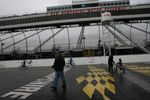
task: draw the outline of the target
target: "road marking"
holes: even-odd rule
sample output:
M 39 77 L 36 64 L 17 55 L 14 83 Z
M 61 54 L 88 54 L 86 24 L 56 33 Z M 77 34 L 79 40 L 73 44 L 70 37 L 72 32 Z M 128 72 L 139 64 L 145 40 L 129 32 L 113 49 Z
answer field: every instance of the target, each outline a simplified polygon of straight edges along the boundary
M 92 66 L 88 67 L 88 68 L 90 72 L 87 73 L 87 77 L 83 76 L 81 76 L 77 78 L 76 79 L 76 80 L 78 83 L 79 84 L 83 82 L 84 81 L 89 82 L 82 88 L 84 89 L 82 89 L 85 94 L 86 94 L 91 100 L 94 93 L 95 89 L 96 90 L 103 96 L 104 100 L 111 100 L 110 98 L 106 96 L 105 91 L 106 87 L 112 94 L 116 94 L 115 87 L 116 86 L 112 83 L 115 81 L 113 77 L 103 69 L 95 68 L 97 67 L 90 67 Z M 113 82 L 110 82 L 111 81 Z
M 148 66 L 142 67 L 144 66 L 132 65 L 127 65 L 127 68 L 133 71 L 145 74 L 145 75 L 150 76 L 150 67 Z
M 5 95 L 0 96 L 1 97 L 6 98 L 4 97 L 14 98 L 25 99 L 32 95 L 33 93 L 38 91 L 44 87 L 52 81 L 53 81 L 54 77 L 55 77 L 55 73 L 54 72 L 50 74 L 43 77 L 44 78 L 37 79 L 37 80 L 23 86 L 22 86 L 19 88 L 4 94 Z M 65 68 L 64 71 L 64 73 L 71 69 L 72 68 Z

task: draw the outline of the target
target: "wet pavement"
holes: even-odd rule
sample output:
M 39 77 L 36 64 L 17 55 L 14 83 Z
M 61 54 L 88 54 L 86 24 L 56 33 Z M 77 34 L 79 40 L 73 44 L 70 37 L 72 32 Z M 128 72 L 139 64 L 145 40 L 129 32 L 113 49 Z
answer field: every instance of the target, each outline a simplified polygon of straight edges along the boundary
M 107 66 L 102 64 L 98 65 L 91 65 L 75 66 L 75 68 L 69 67 L 70 68 L 65 68 L 65 76 L 67 84 L 67 88 L 65 91 L 62 87 L 62 84 L 60 80 L 58 85 L 57 90 L 52 90 L 51 87 L 54 76 L 54 70 L 49 67 L 30 68 L 29 70 L 20 70 L 16 68 L 0 69 L 0 100 L 23 100 L 21 99 L 30 100 L 149 100 L 150 98 L 150 93 L 149 89 L 150 85 L 150 78 L 149 71 L 141 71 L 142 70 L 149 70 L 150 64 L 145 64 L 140 63 L 136 64 L 132 64 L 125 64 L 126 68 L 126 72 L 124 75 L 120 70 L 112 75 L 107 71 Z M 139 71 L 137 71 L 138 67 L 140 71 Z M 135 67 L 135 69 L 132 68 Z M 145 67 L 144 69 L 142 68 Z

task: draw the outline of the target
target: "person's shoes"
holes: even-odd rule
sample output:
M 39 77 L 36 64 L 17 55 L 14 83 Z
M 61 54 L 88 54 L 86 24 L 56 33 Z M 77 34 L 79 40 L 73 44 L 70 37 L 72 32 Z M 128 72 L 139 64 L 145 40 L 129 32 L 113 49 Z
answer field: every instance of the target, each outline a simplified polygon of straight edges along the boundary
M 51 87 L 52 90 L 56 90 L 56 87 L 52 86 Z

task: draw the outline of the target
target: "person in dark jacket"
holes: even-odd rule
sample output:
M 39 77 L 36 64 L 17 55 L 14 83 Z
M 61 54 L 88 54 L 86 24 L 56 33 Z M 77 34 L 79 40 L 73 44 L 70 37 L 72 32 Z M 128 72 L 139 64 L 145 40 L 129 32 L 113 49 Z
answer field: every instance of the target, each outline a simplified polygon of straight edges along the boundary
M 52 87 L 50 88 L 56 89 L 57 88 L 57 84 L 59 80 L 59 77 L 61 79 L 63 84 L 62 87 L 64 89 L 66 89 L 66 85 L 63 69 L 64 71 L 65 62 L 64 58 L 60 55 L 62 54 L 56 53 L 55 55 L 55 59 L 54 63 L 52 67 L 55 71 L 55 76 Z
M 113 59 L 113 55 L 110 55 L 108 59 L 108 67 L 109 65 L 108 71 L 113 74 L 113 63 L 115 63 Z

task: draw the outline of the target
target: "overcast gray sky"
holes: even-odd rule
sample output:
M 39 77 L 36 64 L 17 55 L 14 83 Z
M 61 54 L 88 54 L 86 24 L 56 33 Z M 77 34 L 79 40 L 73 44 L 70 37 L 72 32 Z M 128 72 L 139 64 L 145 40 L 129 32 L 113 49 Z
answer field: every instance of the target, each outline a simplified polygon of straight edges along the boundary
M 40 12 L 44 12 L 46 11 L 46 7 L 49 6 L 62 5 L 67 4 L 71 4 L 72 0 L 0 0 L 0 16 L 10 15 L 17 14 L 35 13 Z M 150 0 L 130 0 L 130 1 L 132 4 L 143 3 L 150 3 Z M 99 0 L 102 1 L 114 1 L 112 0 Z
M 46 7 L 49 6 L 53 6 L 57 5 L 70 3 L 71 0 L 0 0 L 0 15 L 7 15 L 18 14 L 31 13 L 40 12 L 44 12 L 46 11 Z

